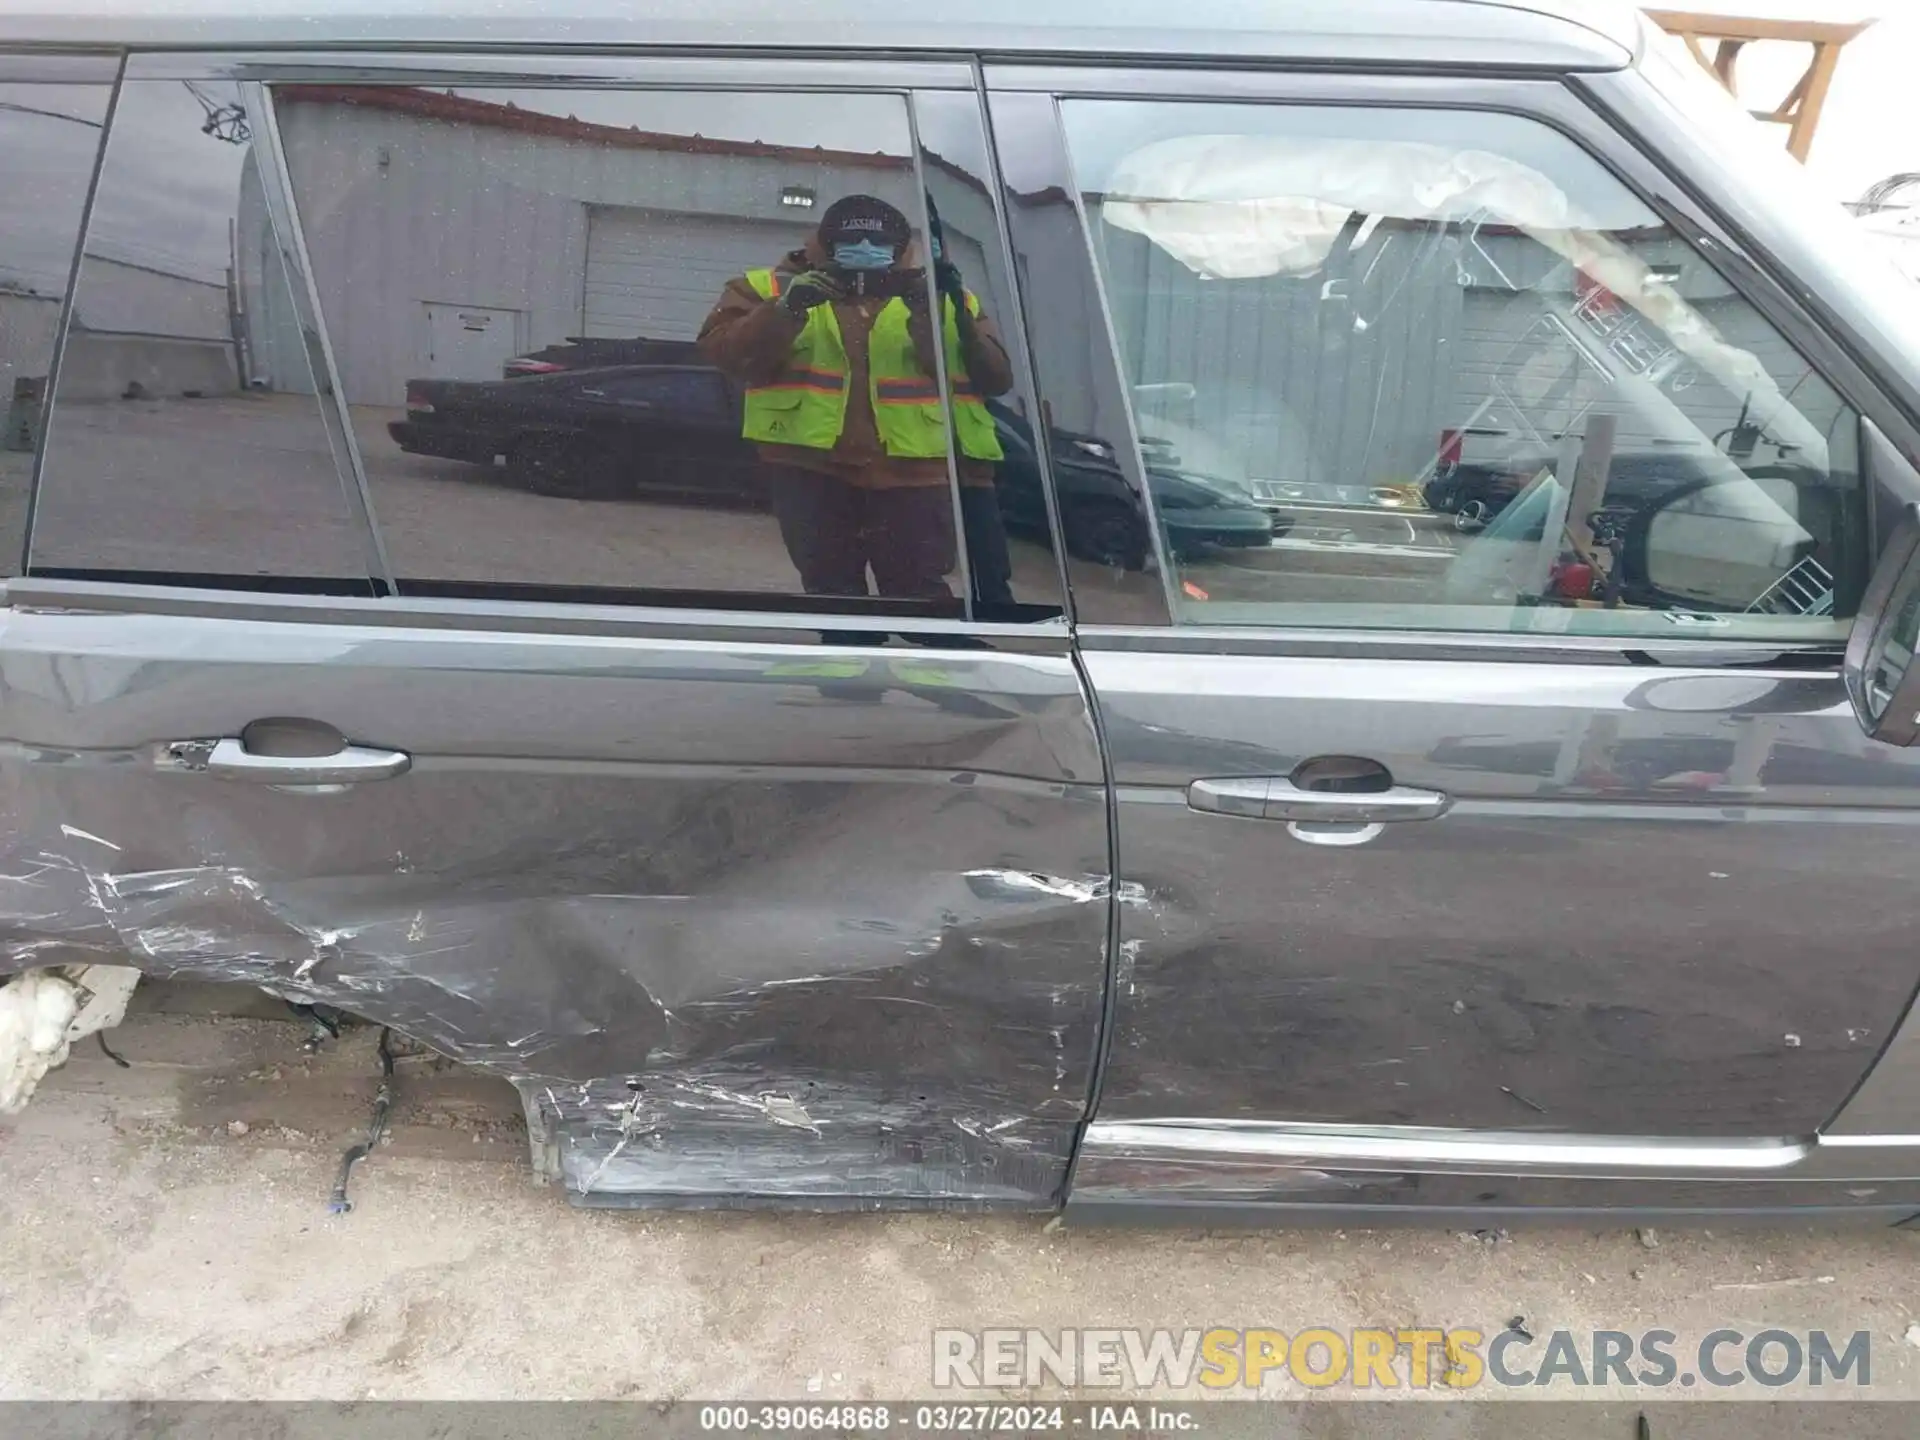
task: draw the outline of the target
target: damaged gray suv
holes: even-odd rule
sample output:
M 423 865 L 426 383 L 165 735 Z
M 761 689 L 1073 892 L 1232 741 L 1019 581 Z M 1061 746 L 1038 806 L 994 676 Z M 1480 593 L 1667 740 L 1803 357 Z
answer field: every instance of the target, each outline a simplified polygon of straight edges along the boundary
M 1262 15 L 1223 0 L 1165 9 L 1081 4 L 994 25 L 943 6 L 815 7 L 799 50 L 704 3 L 410 6 L 331 18 L 288 3 L 0 15 L 1 526 L 12 539 L 0 633 L 0 1107 L 17 1108 L 77 1037 L 115 1024 L 140 978 L 228 981 L 399 1035 L 518 1087 L 538 1172 L 583 1206 L 976 1207 L 1253 1218 L 1828 1212 L 1898 1224 L 1920 1214 L 1920 1024 L 1909 830 L 1920 836 L 1920 297 L 1906 292 L 1698 67 L 1636 15 L 1552 0 L 1313 0 Z

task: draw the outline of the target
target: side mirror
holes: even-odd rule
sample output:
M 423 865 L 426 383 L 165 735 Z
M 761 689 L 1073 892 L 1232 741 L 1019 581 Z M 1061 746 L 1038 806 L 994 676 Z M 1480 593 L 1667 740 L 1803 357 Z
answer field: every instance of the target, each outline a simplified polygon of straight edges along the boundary
M 1896 746 L 1911 746 L 1920 740 L 1920 667 L 1915 664 L 1916 649 L 1920 649 L 1920 503 L 1902 505 L 1893 534 L 1877 562 L 1847 644 L 1844 671 L 1847 689 L 1860 725 L 1873 738 Z

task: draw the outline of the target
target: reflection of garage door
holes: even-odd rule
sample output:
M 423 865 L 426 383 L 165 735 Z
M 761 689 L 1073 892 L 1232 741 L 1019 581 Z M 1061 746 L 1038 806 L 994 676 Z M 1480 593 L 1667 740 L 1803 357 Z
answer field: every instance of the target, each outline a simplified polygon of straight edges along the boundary
M 753 220 L 689 216 L 621 208 L 592 208 L 589 213 L 584 312 L 585 334 L 591 337 L 693 339 L 728 280 L 748 269 L 773 266 L 783 254 L 802 243 L 811 227 Z

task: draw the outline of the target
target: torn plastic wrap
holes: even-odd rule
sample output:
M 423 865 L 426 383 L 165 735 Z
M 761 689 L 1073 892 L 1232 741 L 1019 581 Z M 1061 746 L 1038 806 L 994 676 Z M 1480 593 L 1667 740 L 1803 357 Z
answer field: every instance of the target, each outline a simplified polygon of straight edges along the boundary
M 170 770 L 162 743 L 55 751 L 16 744 L 0 755 L 9 835 L 0 865 L 0 972 L 89 960 L 134 965 L 146 974 L 244 982 L 294 1000 L 336 1006 L 514 1081 L 565 1163 L 545 1167 L 595 1203 L 684 1202 L 690 1197 L 1052 1204 L 1088 1097 L 1103 993 L 1108 909 L 1104 788 L 1071 668 L 1060 663 L 1038 695 L 1007 702 L 1003 686 L 973 685 L 991 701 L 966 709 L 905 696 L 880 713 L 899 742 L 853 732 L 810 682 L 739 686 L 710 699 L 769 709 L 781 765 L 720 764 L 692 751 L 732 741 L 691 724 L 648 738 L 665 763 L 435 756 L 429 725 L 472 724 L 471 707 L 426 702 L 385 729 L 347 717 L 340 729 L 407 746 L 415 764 L 404 778 L 329 795 L 294 794 Z M 220 732 L 188 719 L 141 719 L 146 736 Z M 519 723 L 582 723 L 561 699 Z M 949 666 L 956 675 L 1003 667 L 991 656 Z M 871 728 L 875 704 L 845 707 Z

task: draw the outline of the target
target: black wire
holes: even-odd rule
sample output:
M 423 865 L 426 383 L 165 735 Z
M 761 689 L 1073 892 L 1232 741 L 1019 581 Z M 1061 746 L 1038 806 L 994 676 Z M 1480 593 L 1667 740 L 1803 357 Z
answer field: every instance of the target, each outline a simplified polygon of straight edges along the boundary
M 382 1027 L 377 1046 L 382 1078 L 373 1103 L 372 1114 L 365 1139 L 346 1150 L 343 1155 L 335 1185 L 329 1197 L 328 1208 L 331 1213 L 339 1215 L 350 1213 L 353 1207 L 348 1195 L 348 1183 L 354 1167 L 378 1145 L 384 1134 L 393 1103 L 393 1079 L 395 1072 L 395 1058 L 390 1046 L 390 1028 Z
M 100 1049 L 106 1057 L 121 1068 L 132 1068 L 130 1062 L 114 1051 L 109 1045 L 104 1031 L 96 1031 L 96 1038 Z

